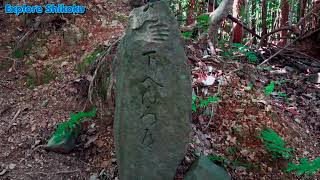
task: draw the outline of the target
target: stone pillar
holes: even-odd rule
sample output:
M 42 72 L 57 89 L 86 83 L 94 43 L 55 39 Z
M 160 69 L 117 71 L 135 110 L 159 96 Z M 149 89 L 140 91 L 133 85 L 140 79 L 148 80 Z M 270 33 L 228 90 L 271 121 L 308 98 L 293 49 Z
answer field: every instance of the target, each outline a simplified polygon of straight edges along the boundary
M 177 23 L 172 12 L 166 3 L 162 1 L 158 1 L 139 8 L 134 9 L 130 14 L 129 23 L 126 34 L 119 45 L 116 60 L 116 106 L 114 127 L 114 131 L 116 151 L 120 180 L 169 180 L 173 179 L 177 168 L 184 156 L 189 139 L 191 115 L 191 99 L 192 101 L 191 73 L 184 50 L 183 44 Z

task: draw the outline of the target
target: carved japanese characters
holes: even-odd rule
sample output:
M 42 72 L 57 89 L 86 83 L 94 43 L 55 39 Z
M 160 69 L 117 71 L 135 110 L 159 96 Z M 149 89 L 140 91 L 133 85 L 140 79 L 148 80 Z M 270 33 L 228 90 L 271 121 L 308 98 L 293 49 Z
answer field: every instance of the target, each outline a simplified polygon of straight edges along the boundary
M 177 167 L 183 158 L 189 138 L 191 111 L 191 76 L 177 23 L 166 2 L 160 1 L 135 9 L 131 14 L 127 31 L 119 46 L 116 59 L 116 107 L 114 127 L 114 131 L 117 161 L 119 166 L 119 176 L 121 180 L 168 180 L 173 179 Z

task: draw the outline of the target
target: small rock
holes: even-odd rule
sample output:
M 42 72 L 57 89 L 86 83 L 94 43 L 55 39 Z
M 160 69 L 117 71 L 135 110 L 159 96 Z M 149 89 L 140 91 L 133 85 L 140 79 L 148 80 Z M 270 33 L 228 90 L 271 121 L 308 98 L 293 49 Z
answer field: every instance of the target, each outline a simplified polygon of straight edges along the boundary
M 231 178 L 227 171 L 226 171 L 221 167 L 217 165 L 210 161 L 207 157 L 203 156 L 202 155 L 199 159 L 194 162 L 190 169 L 187 173 L 184 179 L 185 180 L 230 180 Z
M 94 123 L 90 125 L 88 131 L 87 131 L 89 135 L 91 135 L 95 133 L 96 131 L 96 124 Z
M 67 65 L 69 63 L 67 61 L 63 61 L 60 66 L 63 67 Z
M 10 165 L 8 166 L 10 170 L 14 169 L 16 166 L 16 164 L 10 163 L 12 164 L 8 164 Z
M 90 180 L 99 180 L 98 177 L 99 177 L 98 174 L 94 173 L 96 174 L 91 175 L 89 179 Z
M 0 173 L 0 176 L 2 176 L 6 174 L 8 172 L 7 169 L 3 169 Z
M 297 118 L 295 118 L 294 121 L 300 124 L 301 122 L 301 120 Z
M 202 81 L 202 84 L 206 86 L 210 86 L 213 85 L 216 79 L 215 77 L 211 76 L 207 76 L 205 80 Z
M 43 101 L 41 105 L 41 107 L 46 107 L 48 105 L 49 101 L 49 99 L 47 99 Z
M 90 147 L 90 146 L 93 142 L 97 140 L 98 136 L 93 136 L 92 138 L 92 136 L 88 138 L 88 140 L 84 146 L 86 148 Z

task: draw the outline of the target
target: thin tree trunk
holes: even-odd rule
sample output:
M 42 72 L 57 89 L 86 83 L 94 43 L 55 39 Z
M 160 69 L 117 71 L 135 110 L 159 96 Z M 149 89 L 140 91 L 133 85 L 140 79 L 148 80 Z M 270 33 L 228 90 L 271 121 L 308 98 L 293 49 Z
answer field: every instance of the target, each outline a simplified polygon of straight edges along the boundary
M 305 14 L 307 6 L 307 0 L 300 0 L 300 19 L 299 20 L 305 16 Z
M 256 7 L 256 1 L 254 0 L 252 0 L 251 16 L 252 19 L 251 20 L 251 27 L 254 33 L 256 33 L 256 13 L 255 15 Z M 252 37 L 254 38 L 253 43 L 256 44 L 256 38 Z
M 315 15 L 313 15 L 312 18 L 312 28 L 315 29 L 319 27 L 320 25 L 320 23 L 317 16 Z M 319 6 L 320 4 L 320 0 L 313 0 L 313 9 L 315 6 Z
M 262 36 L 266 34 L 267 34 L 267 20 L 266 22 L 267 16 L 267 2 L 266 0 L 262 0 Z M 266 39 L 262 39 L 263 43 L 262 41 L 262 46 L 265 46 L 267 42 L 266 43 Z
M 280 25 L 281 27 L 286 26 L 290 25 L 289 24 L 289 14 L 290 8 L 288 0 L 282 0 L 281 3 L 281 25 Z M 280 46 L 285 46 L 287 42 L 287 37 L 288 31 L 286 30 L 282 31 L 281 30 L 281 35 L 280 37 L 281 39 L 279 43 Z
M 208 12 L 213 12 L 215 9 L 215 0 L 208 0 L 208 10 L 207 8 Z
M 178 3 L 178 8 L 177 17 L 179 24 L 182 22 L 183 18 L 183 12 L 182 3 L 180 0 Z
M 196 1 L 197 0 L 190 0 L 189 3 L 188 13 L 187 20 L 187 25 L 190 25 L 194 23 L 195 21 L 194 12 Z
M 241 43 L 243 39 L 243 31 L 242 27 L 238 24 L 237 23 L 233 23 L 233 27 L 232 34 L 233 35 L 232 40 L 233 43 Z M 233 7 L 233 17 L 235 17 L 239 19 L 240 15 L 241 8 L 244 8 L 244 0 L 234 0 Z
M 197 14 L 198 16 L 204 13 L 206 12 L 204 12 L 205 6 L 205 1 L 203 0 L 201 0 L 198 2 L 199 6 L 198 4 Z

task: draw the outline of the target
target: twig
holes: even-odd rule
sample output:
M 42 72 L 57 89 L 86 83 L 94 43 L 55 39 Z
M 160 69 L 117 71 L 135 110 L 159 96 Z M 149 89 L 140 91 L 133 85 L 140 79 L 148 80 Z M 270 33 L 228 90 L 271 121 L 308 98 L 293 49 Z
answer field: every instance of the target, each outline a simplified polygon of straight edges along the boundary
M 295 40 L 288 44 L 283 48 L 282 48 L 277 52 L 265 60 L 260 64 L 258 65 L 260 66 L 266 63 L 279 54 L 284 50 L 286 49 L 284 48 L 287 48 L 294 43 L 300 39 L 299 37 L 295 39 Z
M 304 34 L 301 38 L 301 40 L 309 37 L 315 33 L 317 33 L 320 29 L 319 27 L 318 29 L 316 29 L 308 33 Z
M 12 120 L 13 123 L 17 118 L 21 112 L 21 109 L 19 109 L 16 113 Z
M 257 34 L 251 29 L 246 26 L 236 18 L 229 14 L 228 13 L 227 18 L 228 18 L 235 23 L 239 25 L 254 36 L 260 39 L 262 39 L 260 38 L 262 37 Z
M 80 170 L 78 169 L 74 170 L 66 171 L 61 171 L 54 173 L 51 174 L 67 174 L 77 172 Z
M 207 41 L 211 51 L 212 55 L 216 56 L 215 55 L 217 54 L 213 44 L 211 40 L 210 39 L 209 37 L 207 40 Z
M 8 131 L 9 131 L 11 127 L 12 127 L 15 120 L 17 119 L 21 112 L 21 110 L 22 112 L 21 107 L 16 113 L 11 121 L 11 122 L 8 127 L 7 130 Z
M 29 172 L 31 173 L 26 173 L 26 175 L 28 175 L 32 178 L 34 177 L 31 175 L 40 175 L 47 176 L 50 174 L 43 172 Z
M 123 34 L 122 36 L 118 38 L 115 42 L 111 44 L 107 50 L 106 50 L 104 54 L 103 53 L 99 59 L 98 58 L 98 63 L 91 80 L 90 83 L 88 93 L 89 100 L 91 104 L 93 104 L 92 99 L 92 94 L 95 80 L 99 69 L 103 62 L 103 59 L 108 53 L 109 55 L 114 45 L 118 43 L 124 36 Z
M 213 119 L 214 115 L 214 104 L 211 105 L 211 110 L 210 119 L 206 126 L 204 130 L 208 130 L 207 129 L 210 125 Z
M 294 31 L 294 26 L 284 26 L 277 29 L 273 30 L 272 31 L 268 33 L 263 35 L 261 38 L 261 40 L 259 44 L 259 47 L 261 47 L 264 40 L 266 40 L 267 37 L 271 35 L 280 31 L 288 30 L 293 31 Z
M 44 19 L 44 18 L 45 17 L 43 13 L 41 16 L 37 16 L 35 19 L 35 23 L 33 25 L 17 42 L 15 48 L 11 51 L 13 52 L 17 50 L 25 40 L 29 36 L 35 31 L 38 30 L 38 29 L 40 25 Z
M 14 61 L 16 60 L 14 58 L 8 57 L 0 56 L 0 58 L 4 59 L 8 59 Z
M 78 169 L 75 170 L 65 171 L 60 171 L 51 173 L 39 172 L 35 172 L 25 173 L 28 175 L 31 177 L 33 176 L 31 175 L 40 175 L 47 176 L 52 175 L 65 174 L 77 172 L 81 171 Z

